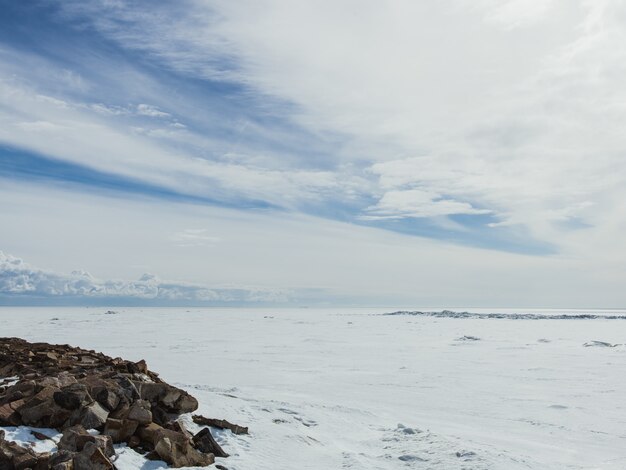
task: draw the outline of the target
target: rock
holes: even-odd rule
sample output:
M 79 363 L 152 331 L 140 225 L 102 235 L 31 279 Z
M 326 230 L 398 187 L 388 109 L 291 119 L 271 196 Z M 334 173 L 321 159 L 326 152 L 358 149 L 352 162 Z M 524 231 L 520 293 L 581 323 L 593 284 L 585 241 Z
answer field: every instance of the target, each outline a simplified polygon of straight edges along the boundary
M 233 424 L 223 419 L 219 419 L 207 418 L 201 415 L 193 415 L 192 418 L 193 422 L 200 425 L 207 426 L 215 427 L 221 429 L 228 429 L 235 434 L 248 434 L 248 427 L 238 426 L 240 425 Z
M 13 442 L 9 442 L 4 439 L 5 435 L 4 431 L 0 429 L 0 469 L 5 470 L 23 470 L 27 469 L 38 470 L 43 470 L 47 468 L 47 460 L 49 456 L 46 454 L 39 454 L 28 448 L 22 447 Z
M 149 424 L 152 420 L 152 415 L 150 402 L 143 400 L 136 400 L 131 406 L 129 410 L 127 418 L 136 421 L 141 425 Z
M 73 453 L 66 450 L 60 450 L 50 457 L 48 464 L 50 469 L 55 470 L 73 470 Z
M 24 399 L 20 399 L 0 406 L 0 426 L 18 426 L 21 422 L 21 418 L 16 410 L 26 403 Z
M 84 447 L 82 451 L 76 454 L 73 459 L 73 466 L 74 470 L 114 470 L 115 468 L 113 464 L 98 446 L 92 442 L 88 442 Z
M 81 435 L 77 436 L 76 441 L 77 450 L 80 451 L 89 443 L 93 443 L 108 457 L 114 456 L 115 452 L 111 436 L 107 435 L 92 435 L 89 434 L 85 435 Z
M 91 435 L 82 425 L 77 425 L 69 428 L 64 431 L 63 435 L 58 444 L 58 449 L 73 452 L 79 452 L 83 450 L 88 443 L 93 443 L 107 456 L 111 456 L 115 455 L 112 438 L 108 435 Z
M 192 439 L 193 435 L 182 426 L 182 424 L 177 420 L 178 421 L 174 421 L 167 423 L 164 427 L 167 429 L 181 433 L 187 437 L 188 439 Z
M 141 442 L 138 436 L 134 436 L 134 434 L 128 441 L 128 446 L 133 449 L 138 447 L 141 443 Z
M 64 430 L 63 434 L 58 444 L 58 448 L 61 450 L 73 451 L 74 452 L 80 450 L 78 447 L 77 440 L 79 436 L 88 436 L 89 434 L 85 428 L 81 425 L 75 425 Z
M 125 442 L 152 458 L 164 460 L 173 466 L 206 466 L 214 462 L 214 455 L 227 456 L 216 442 L 207 428 L 193 437 L 177 420 L 180 414 L 197 410 L 198 401 L 186 392 L 162 381 L 157 374 L 149 370 L 144 360 L 132 362 L 117 358 L 113 359 L 103 354 L 69 346 L 27 342 L 16 338 L 0 338 L 0 376 L 11 377 L 10 381 L 0 381 L 0 425 L 20 426 L 51 427 L 63 432 L 55 453 L 37 453 L 4 440 L 4 433 L 0 432 L 0 470 L 19 468 L 38 470 L 107 470 L 115 468 L 110 458 L 114 456 L 113 444 Z M 245 433 L 248 429 L 220 420 L 211 420 L 212 425 L 230 429 L 236 433 Z M 87 429 L 103 430 L 103 435 L 91 433 Z M 43 434 L 35 432 L 38 439 L 49 439 Z
M 161 459 L 176 468 L 184 467 L 203 466 L 207 466 L 214 463 L 214 455 L 201 453 L 192 446 L 188 440 L 178 441 L 172 439 L 168 437 L 163 437 L 155 444 L 155 451 Z
M 228 457 L 229 455 L 224 451 L 214 439 L 209 429 L 210 428 L 204 428 L 196 434 L 193 438 L 193 443 L 195 448 L 204 453 L 211 453 L 218 457 Z
M 131 438 L 137 429 L 138 423 L 135 421 L 123 419 L 118 419 L 108 418 L 105 424 L 104 430 L 104 434 L 111 436 L 113 442 L 116 443 L 126 442 Z
M 155 423 L 151 423 L 147 425 L 138 428 L 137 433 L 142 442 L 147 442 L 154 446 L 158 440 L 159 434 L 165 428 Z
M 105 408 L 110 411 L 113 411 L 117 408 L 121 401 L 120 394 L 110 388 L 102 387 L 94 390 L 94 398 Z
M 24 424 L 36 427 L 50 427 L 51 417 L 60 413 L 63 414 L 61 409 L 56 404 L 53 399 L 53 395 L 58 389 L 49 387 L 44 389 L 33 397 L 27 400 L 24 404 L 17 409 L 17 413 L 20 415 L 21 419 Z
M 147 383 L 136 381 L 132 381 L 138 391 L 141 398 L 155 404 L 160 405 L 170 412 L 180 414 L 194 411 L 198 408 L 198 404 L 197 400 L 186 392 L 163 382 L 157 383 Z
M 74 410 L 85 404 L 93 401 L 87 390 L 87 387 L 82 384 L 76 383 L 67 386 L 60 390 L 54 393 L 53 398 L 57 405 L 67 410 Z
M 83 408 L 83 410 L 80 422 L 86 429 L 94 429 L 101 430 L 104 426 L 108 417 L 108 411 L 102 407 L 99 403 L 95 402 L 90 405 Z
M 50 437 L 40 432 L 33 430 L 30 431 L 30 432 L 36 439 L 41 440 L 52 440 Z
M 198 401 L 194 397 L 183 391 L 183 393 L 179 399 L 172 408 L 176 413 L 190 413 L 198 409 Z

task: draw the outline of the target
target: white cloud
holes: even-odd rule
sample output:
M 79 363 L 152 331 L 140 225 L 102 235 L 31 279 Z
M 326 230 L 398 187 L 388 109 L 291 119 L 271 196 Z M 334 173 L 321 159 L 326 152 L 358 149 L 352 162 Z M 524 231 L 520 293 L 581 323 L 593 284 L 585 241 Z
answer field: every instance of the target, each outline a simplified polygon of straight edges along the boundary
M 100 280 L 83 270 L 74 270 L 70 275 L 44 270 L 31 266 L 20 259 L 0 251 L 0 303 L 3 296 L 5 299 L 34 298 L 54 298 L 65 297 L 81 299 L 86 302 L 95 299 L 101 299 L 113 301 L 117 299 L 128 299 L 136 301 L 160 301 L 191 302 L 285 302 L 288 298 L 285 292 L 275 290 L 238 288 L 219 288 L 211 289 L 197 285 L 163 281 L 153 274 L 143 274 L 137 281 Z
M 367 220 L 389 219 L 434 217 L 458 214 L 487 214 L 491 211 L 473 208 L 471 204 L 448 199 L 439 194 L 427 191 L 416 189 L 410 189 L 408 190 L 395 190 L 386 192 L 376 205 L 368 207 L 366 210 L 369 215 L 362 216 L 362 219 Z
M 162 201 L 121 199 L 28 184 L 0 181 L 0 198 L 3 202 L 0 242 L 5 253 L 18 254 L 38 266 L 53 267 L 55 273 L 67 273 L 81 266 L 101 279 L 140 279 L 144 272 L 158 273 L 177 282 L 172 284 L 198 286 L 222 293 L 242 291 L 247 296 L 263 295 L 285 297 L 299 305 L 345 302 L 361 305 L 413 306 L 534 306 L 539 307 L 571 305 L 618 307 L 626 302 L 624 263 L 626 259 L 622 241 L 596 231 L 577 230 L 566 251 L 548 256 L 532 256 L 472 248 L 309 216 L 263 211 L 240 211 Z M 204 246 L 177 246 L 171 235 L 190 229 L 206 228 L 208 236 L 221 239 L 212 249 Z M 626 230 L 626 221 L 617 219 L 610 232 Z M 33 233 L 46 235 L 41 237 L 24 236 Z
M 160 110 L 155 106 L 150 105 L 146 104 L 137 104 L 137 112 L 139 115 L 162 118 L 172 116 L 168 113 L 164 112 Z
M 143 11 L 121 1 L 113 9 L 100 3 L 64 2 L 66 12 L 90 19 L 97 29 L 123 46 L 147 51 L 163 64 L 185 74 L 235 81 L 294 105 L 291 118 L 312 131 L 343 136 L 334 158 L 341 162 L 360 162 L 351 173 L 339 175 L 331 185 L 315 186 L 314 192 L 346 198 L 337 181 L 345 181 L 367 196 L 383 199 L 386 190 L 420 189 L 491 212 L 503 224 L 524 226 L 536 237 L 558 245 L 567 235 L 556 224 L 564 213 L 595 226 L 609 222 L 599 205 L 607 190 L 619 197 L 620 174 L 624 173 L 622 126 L 626 113 L 622 100 L 623 30 L 624 5 L 620 1 L 510 0 L 447 0 L 433 5 L 409 1 L 386 3 L 350 0 L 297 4 L 280 0 L 231 2 L 218 0 L 208 2 L 190 1 L 172 14 L 177 20 L 165 22 L 159 10 Z M 380 187 L 360 181 L 358 170 L 364 163 L 380 174 Z M 408 188 L 386 187 L 386 180 L 400 177 Z M 405 174 L 392 176 L 393 166 L 405 166 Z M 438 204 L 442 212 L 465 209 Z
M 258 219 L 223 234 L 205 219 L 184 218 L 169 212 L 164 243 L 174 251 L 191 238 L 187 227 L 211 227 L 205 236 L 220 238 L 218 256 L 222 276 L 232 282 L 238 275 L 270 280 L 275 285 L 292 281 L 296 272 L 299 286 L 328 280 L 363 293 L 389 282 L 381 275 L 369 280 L 361 272 L 393 271 L 412 252 L 414 265 L 427 258 L 429 266 L 453 266 L 459 278 L 451 281 L 443 274 L 433 275 L 449 290 L 448 282 L 467 294 L 463 280 L 483 276 L 513 298 L 512 289 L 537 282 L 576 283 L 580 295 L 593 283 L 597 300 L 618 295 L 626 216 L 625 161 L 626 88 L 623 81 L 626 65 L 626 6 L 623 1 L 449 0 L 438 2 L 347 0 L 343 1 L 295 2 L 280 0 L 159 2 L 147 10 L 129 2 L 61 2 L 66 14 L 86 21 L 121 47 L 141 51 L 156 65 L 187 77 L 226 80 L 264 104 L 269 123 L 219 116 L 203 121 L 206 130 L 225 122 L 237 137 L 206 137 L 193 125 L 178 129 L 171 117 L 193 116 L 200 106 L 189 96 L 180 98 L 135 69 L 97 71 L 137 100 L 88 106 L 77 99 L 49 91 L 45 78 L 26 80 L 28 69 L 47 69 L 27 54 L 2 52 L 0 139 L 7 143 L 195 195 L 258 199 L 296 211 L 322 200 L 329 208 L 366 200 L 352 215 L 367 218 L 439 217 L 454 214 L 490 214 L 493 229 L 505 226 L 557 248 L 559 254 L 539 260 L 489 253 L 491 273 L 473 271 L 468 260 L 482 267 L 485 254 L 462 250 L 463 263 L 448 256 L 450 246 L 408 241 L 391 235 L 364 235 L 363 229 L 287 214 L 302 223 L 281 239 L 279 219 Z M 298 133 L 271 127 L 276 115 L 332 144 L 319 158 L 260 148 L 237 139 L 249 133 L 305 150 Z M 202 247 L 190 246 L 160 258 L 164 269 L 171 260 L 181 279 Z M 310 235 L 319 225 L 359 247 L 359 253 L 325 235 Z M 138 103 L 151 103 L 149 110 L 171 114 L 167 120 L 138 115 Z M 408 293 L 414 287 L 409 269 L 393 281 Z M 558 286 L 553 289 L 565 304 L 572 289 Z M 99 88 L 78 74 L 81 88 L 95 90 Z M 146 264 L 131 253 L 120 264 Z M 260 263 L 230 262 L 243 254 Z M 260 242 L 267 254 L 245 251 Z M 403 247 L 389 252 L 386 239 Z M 419 279 L 432 290 L 439 287 L 427 279 Z M 213 276 L 197 268 L 192 276 Z M 59 127 L 48 133 L 44 122 Z
M 186 229 L 172 234 L 172 239 L 177 246 L 184 247 L 207 246 L 213 246 L 219 242 L 221 238 L 210 235 L 208 229 Z

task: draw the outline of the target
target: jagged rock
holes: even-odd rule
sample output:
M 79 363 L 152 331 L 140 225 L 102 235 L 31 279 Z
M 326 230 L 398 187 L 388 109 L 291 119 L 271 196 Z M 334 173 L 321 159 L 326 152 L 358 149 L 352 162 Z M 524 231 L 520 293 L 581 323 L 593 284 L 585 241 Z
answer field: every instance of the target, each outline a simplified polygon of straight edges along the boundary
M 93 442 L 87 442 L 82 451 L 76 454 L 73 459 L 73 466 L 74 470 L 113 470 L 116 468 L 101 449 Z
M 76 443 L 78 451 L 82 450 L 88 443 L 93 443 L 108 457 L 114 456 L 115 452 L 111 436 L 105 435 L 92 435 L 89 434 L 77 436 Z
M 110 388 L 102 387 L 96 387 L 94 390 L 94 398 L 105 408 L 110 411 L 114 411 L 119 405 L 121 400 L 120 394 Z
M 141 425 L 149 424 L 152 420 L 152 415 L 150 402 L 143 400 L 136 400 L 131 406 L 129 410 L 127 418 L 136 421 Z
M 58 444 L 58 448 L 61 450 L 74 451 L 72 452 L 78 451 L 77 438 L 80 436 L 90 435 L 82 425 L 74 425 L 64 430 L 63 434 Z
M 53 398 L 56 404 L 65 409 L 70 410 L 74 410 L 85 404 L 93 401 L 87 390 L 87 387 L 83 384 L 76 383 L 67 386 L 60 390 L 54 393 Z
M 207 466 L 214 463 L 214 455 L 202 453 L 195 449 L 191 444 L 189 440 L 177 440 L 171 437 L 163 437 L 155 444 L 155 451 L 161 459 L 176 468 L 191 466 Z
M 138 423 L 135 421 L 124 419 L 118 419 L 108 418 L 105 424 L 104 430 L 104 434 L 111 436 L 114 443 L 119 443 L 128 441 L 137 429 Z
M 193 415 L 192 418 L 193 422 L 200 425 L 207 426 L 215 427 L 221 429 L 228 429 L 235 434 L 248 434 L 248 427 L 245 427 L 230 423 L 226 420 L 222 419 L 217 419 L 207 418 L 201 415 Z
M 66 450 L 59 450 L 58 452 L 51 456 L 48 463 L 51 470 L 73 470 L 73 453 Z
M 73 452 L 80 452 L 88 443 L 92 443 L 102 450 L 105 455 L 109 457 L 115 455 L 112 438 L 108 435 L 91 435 L 82 425 L 77 425 L 66 429 L 58 444 L 58 449 Z
M 206 466 L 214 462 L 214 453 L 220 456 L 227 455 L 214 440 L 207 429 L 193 436 L 176 420 L 180 414 L 197 410 L 198 401 L 186 392 L 162 381 L 157 374 L 149 370 L 144 360 L 132 362 L 117 358 L 113 359 L 103 354 L 66 345 L 52 345 L 44 343 L 31 343 L 15 338 L 0 338 L 0 376 L 18 378 L 17 383 L 5 381 L 0 386 L 0 425 L 50 427 L 64 432 L 54 454 L 40 454 L 3 440 L 0 433 L 0 469 L 29 468 L 36 470 L 107 470 L 115 468 L 109 457 L 114 456 L 113 443 L 126 442 L 132 447 L 149 453 L 145 456 L 164 460 L 173 466 Z M 213 425 L 222 425 L 239 434 L 243 428 L 221 420 L 212 420 Z M 101 436 L 90 433 L 87 429 L 105 431 Z
M 185 435 L 188 439 L 192 439 L 194 437 L 193 436 L 188 430 L 184 428 L 182 424 L 177 420 L 178 421 L 174 421 L 167 423 L 164 427 L 167 429 L 181 433 Z
M 80 423 L 87 429 L 93 429 L 102 430 L 105 424 L 109 414 L 107 410 L 102 407 L 99 403 L 95 402 L 83 408 L 80 419 Z
M 132 435 L 128 442 L 128 446 L 133 449 L 139 447 L 139 446 L 141 443 L 141 442 L 138 436 Z
M 142 442 L 147 442 L 154 446 L 158 439 L 158 433 L 165 428 L 155 423 L 151 423 L 147 425 L 138 428 L 137 433 Z
M 24 424 L 37 427 L 49 427 L 52 416 L 61 412 L 60 407 L 53 401 L 53 394 L 59 390 L 54 387 L 46 387 L 28 400 L 17 410 Z
M 193 438 L 193 443 L 196 449 L 200 450 L 201 452 L 214 454 L 217 457 L 227 457 L 230 455 L 223 451 L 223 450 L 215 440 L 210 432 L 209 428 L 204 428 L 196 434 Z
M 170 412 L 180 414 L 194 411 L 198 408 L 198 404 L 197 400 L 186 392 L 163 382 L 157 383 L 146 383 L 135 381 L 133 383 L 138 391 L 141 398 L 155 404 L 160 405 Z
M 0 429 L 0 469 L 5 470 L 24 470 L 22 469 L 42 470 L 47 469 L 48 454 L 38 454 L 30 449 L 22 447 L 13 442 L 9 442 L 5 440 L 5 432 Z
M 16 411 L 18 409 L 25 403 L 25 399 L 20 399 L 11 402 L 4 405 L 0 406 L 0 426 L 16 426 L 20 424 L 21 418 Z

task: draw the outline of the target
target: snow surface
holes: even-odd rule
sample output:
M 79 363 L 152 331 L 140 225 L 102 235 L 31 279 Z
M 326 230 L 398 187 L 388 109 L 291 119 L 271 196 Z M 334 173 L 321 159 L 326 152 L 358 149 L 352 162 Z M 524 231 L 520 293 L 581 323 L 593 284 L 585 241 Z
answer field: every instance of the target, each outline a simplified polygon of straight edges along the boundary
M 17 336 L 33 341 L 67 343 L 134 360 L 144 359 L 166 381 L 190 391 L 200 401 L 200 413 L 250 427 L 250 435 L 235 436 L 227 430 L 213 432 L 231 457 L 216 460 L 230 470 L 269 469 L 548 469 L 626 469 L 626 408 L 623 397 L 626 381 L 626 321 L 606 318 L 569 319 L 566 315 L 626 316 L 626 311 L 470 311 L 476 313 L 533 313 L 540 317 L 397 315 L 380 315 L 401 309 L 163 309 L 115 308 L 116 315 L 105 314 L 107 308 L 0 308 L 0 336 Z M 163 462 L 147 462 L 139 455 L 122 445 L 116 465 L 122 470 L 164 468 Z M 185 416 L 186 424 L 194 431 L 201 429 Z

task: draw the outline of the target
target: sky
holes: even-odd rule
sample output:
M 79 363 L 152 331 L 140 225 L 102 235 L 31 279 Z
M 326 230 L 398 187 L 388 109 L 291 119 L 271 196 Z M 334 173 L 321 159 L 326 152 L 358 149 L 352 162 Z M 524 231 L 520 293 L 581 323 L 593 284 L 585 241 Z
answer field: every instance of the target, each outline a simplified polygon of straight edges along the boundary
M 451 0 L 431 1 L 317 0 L 182 0 L 157 2 L 116 0 L 0 1 L 0 305 L 333 305 L 617 308 L 626 306 L 626 136 L 626 0 Z

